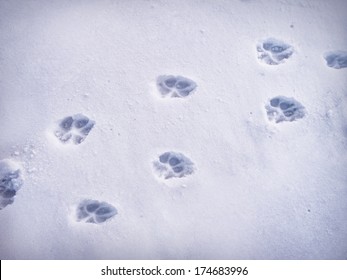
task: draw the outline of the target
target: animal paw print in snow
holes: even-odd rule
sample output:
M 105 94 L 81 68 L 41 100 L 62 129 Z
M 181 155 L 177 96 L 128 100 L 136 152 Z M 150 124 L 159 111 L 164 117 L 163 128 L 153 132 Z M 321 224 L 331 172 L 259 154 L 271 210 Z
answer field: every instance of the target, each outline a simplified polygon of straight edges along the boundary
M 82 114 L 77 114 L 73 116 L 68 116 L 58 122 L 58 127 L 55 132 L 55 136 L 63 143 L 70 143 L 79 144 L 83 142 L 86 138 L 94 126 L 95 122 Z
M 96 200 L 83 200 L 79 205 L 77 209 L 77 221 L 83 221 L 87 223 L 93 223 L 97 224 L 102 223 L 116 215 L 118 213 L 116 208 L 113 206 L 105 202 L 100 202 Z
M 293 98 L 290 98 L 282 96 L 278 96 L 271 99 L 270 99 L 269 103 L 265 106 L 269 120 L 275 120 L 276 123 L 284 121 L 293 121 L 297 119 L 302 118 L 305 116 L 305 107 L 300 103 Z
M 160 92 L 162 97 L 174 97 L 183 98 L 188 96 L 195 90 L 197 86 L 195 82 L 187 78 L 180 76 L 166 75 L 162 75 L 164 76 L 159 76 L 157 79 L 157 86 Z
M 181 153 L 171 152 L 165 152 L 159 156 L 158 160 L 154 161 L 154 168 L 158 176 L 167 179 L 175 177 L 179 178 L 184 177 L 193 173 L 194 171 L 194 163 L 188 158 Z
M 327 63 L 327 66 L 337 69 L 346 68 L 347 66 L 347 52 L 345 51 L 331 51 L 333 52 L 329 52 L 325 53 L 324 57 Z
M 14 198 L 17 192 L 21 187 L 23 183 L 21 173 L 21 169 L 14 163 L 10 160 L 0 160 L 0 210 L 4 208 L 8 205 L 14 203 Z
M 284 62 L 286 58 L 287 59 L 292 55 L 294 51 L 292 46 L 279 40 L 273 38 L 269 38 L 267 39 L 262 41 L 257 45 L 258 59 L 269 65 L 277 65 Z

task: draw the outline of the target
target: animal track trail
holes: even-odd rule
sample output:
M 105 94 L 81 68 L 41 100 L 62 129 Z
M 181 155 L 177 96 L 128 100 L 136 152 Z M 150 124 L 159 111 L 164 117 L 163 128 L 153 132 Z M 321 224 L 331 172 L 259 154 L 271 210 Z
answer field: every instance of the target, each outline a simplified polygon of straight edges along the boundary
M 174 98 L 185 98 L 192 94 L 195 89 L 197 88 L 197 84 L 192 80 L 181 76 L 166 75 L 162 75 L 157 78 L 157 86 L 160 93 L 163 98 L 169 97 Z
M 292 46 L 284 42 L 274 38 L 269 38 L 259 42 L 257 45 L 258 59 L 264 63 L 270 65 L 277 65 L 285 62 L 285 60 L 292 56 L 294 50 Z
M 154 170 L 156 175 L 160 178 L 168 179 L 173 178 L 182 178 L 194 173 L 195 169 L 194 164 L 190 159 L 181 153 L 170 151 L 162 154 L 153 163 Z
M 277 123 L 285 121 L 294 121 L 304 117 L 306 113 L 305 107 L 299 102 L 293 98 L 282 96 L 278 96 L 269 100 L 268 104 L 266 104 L 265 108 L 267 112 L 267 115 L 270 121 L 273 120 Z
M 57 138 L 64 144 L 73 144 L 77 145 L 82 143 L 86 138 L 95 125 L 95 121 L 91 120 L 86 116 L 82 114 L 77 114 L 72 116 L 68 116 L 58 122 L 57 127 L 54 133 Z
M 14 198 L 19 190 L 23 184 L 22 172 L 20 167 L 10 159 L 5 159 L 0 161 L 0 210 L 13 203 L 14 202 Z
M 93 223 L 98 224 L 102 223 L 118 214 L 118 212 L 116 208 L 110 204 L 105 202 L 100 202 L 96 200 L 83 200 L 78 206 L 76 211 L 77 221 L 80 222 L 82 221 L 88 223 Z

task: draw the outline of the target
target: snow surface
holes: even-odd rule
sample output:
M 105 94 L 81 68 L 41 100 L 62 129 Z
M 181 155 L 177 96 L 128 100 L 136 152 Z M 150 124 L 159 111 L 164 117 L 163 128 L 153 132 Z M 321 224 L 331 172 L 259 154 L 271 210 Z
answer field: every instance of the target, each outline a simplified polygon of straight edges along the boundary
M 23 166 L 24 183 L 13 203 L 0 211 L 0 259 L 347 259 L 347 69 L 335 69 L 327 66 L 323 54 L 336 50 L 347 51 L 347 2 L 343 0 L 315 1 L 304 0 L 192 1 L 136 1 L 0 0 L 0 159 L 9 159 Z M 81 113 L 96 122 L 93 129 L 82 143 L 75 145 L 64 144 L 53 134 L 58 120 Z M 169 151 L 181 152 L 194 163 L 195 172 L 186 177 L 165 179 L 157 177 L 152 165 L 160 155 Z M 277 95 L 297 99 L 308 111 L 302 119 L 277 123 L 268 119 L 265 108 L 269 100 Z M 77 222 L 75 215 L 80 202 L 88 199 L 107 202 L 117 209 L 118 214 L 101 224 Z M 197 84 L 196 91 L 185 98 L 162 98 L 156 85 L 158 77 L 164 75 L 187 77 Z M 266 65 L 257 58 L 257 43 L 272 37 L 293 47 L 294 53 L 280 65 Z

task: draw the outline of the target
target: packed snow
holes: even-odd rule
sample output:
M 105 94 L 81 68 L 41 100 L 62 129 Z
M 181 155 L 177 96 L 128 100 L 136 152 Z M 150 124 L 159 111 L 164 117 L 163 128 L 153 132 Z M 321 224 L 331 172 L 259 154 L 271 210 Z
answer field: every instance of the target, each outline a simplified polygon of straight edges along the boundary
M 343 0 L 232 0 L 172 0 L 91 1 L 73 0 L 0 0 L 0 259 L 347 259 L 347 58 L 347 2 Z

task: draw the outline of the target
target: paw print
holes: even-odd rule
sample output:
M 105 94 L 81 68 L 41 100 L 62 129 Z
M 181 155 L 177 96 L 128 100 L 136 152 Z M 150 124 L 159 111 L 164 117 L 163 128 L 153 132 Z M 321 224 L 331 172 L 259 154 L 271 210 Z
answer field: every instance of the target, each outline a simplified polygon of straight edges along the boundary
M 100 202 L 96 200 L 85 200 L 81 202 L 77 208 L 77 221 L 83 221 L 87 223 L 93 223 L 97 224 L 102 223 L 116 215 L 118 213 L 116 208 L 113 206 L 105 202 Z
M 162 75 L 164 76 L 159 76 L 157 79 L 157 86 L 160 92 L 162 97 L 174 97 L 183 98 L 188 96 L 195 90 L 197 86 L 195 82 L 187 78 L 180 76 L 176 76 L 168 75 L 170 76 Z
M 94 126 L 95 122 L 82 114 L 78 114 L 73 116 L 68 116 L 58 122 L 58 127 L 55 131 L 55 136 L 63 143 L 70 143 L 79 144 L 83 142 Z
M 287 59 L 292 55 L 294 51 L 292 46 L 279 40 L 273 38 L 269 38 L 265 40 L 260 42 L 257 46 L 258 58 L 265 63 L 269 65 L 277 65 L 284 62 L 286 58 Z
M 159 156 L 158 160 L 154 161 L 153 166 L 154 164 L 154 169 L 158 177 L 162 177 L 166 179 L 175 177 L 179 178 L 184 177 L 193 173 L 194 171 L 194 163 L 188 158 L 182 154 L 170 151 L 172 152 L 166 152 Z
M 265 106 L 269 120 L 275 120 L 276 123 L 284 121 L 293 121 L 304 117 L 306 112 L 305 111 L 305 107 L 293 98 L 290 98 L 282 96 L 278 96 L 271 99 L 270 99 L 269 103 Z
M 21 169 L 15 164 L 9 160 L 1 160 L 0 163 L 0 210 L 13 203 L 14 202 L 14 198 L 17 192 L 21 187 L 23 182 L 21 174 Z
M 332 51 L 334 52 L 329 52 L 324 55 L 324 57 L 327 63 L 327 67 L 328 66 L 335 69 L 346 68 L 347 66 L 347 52 L 345 51 Z

